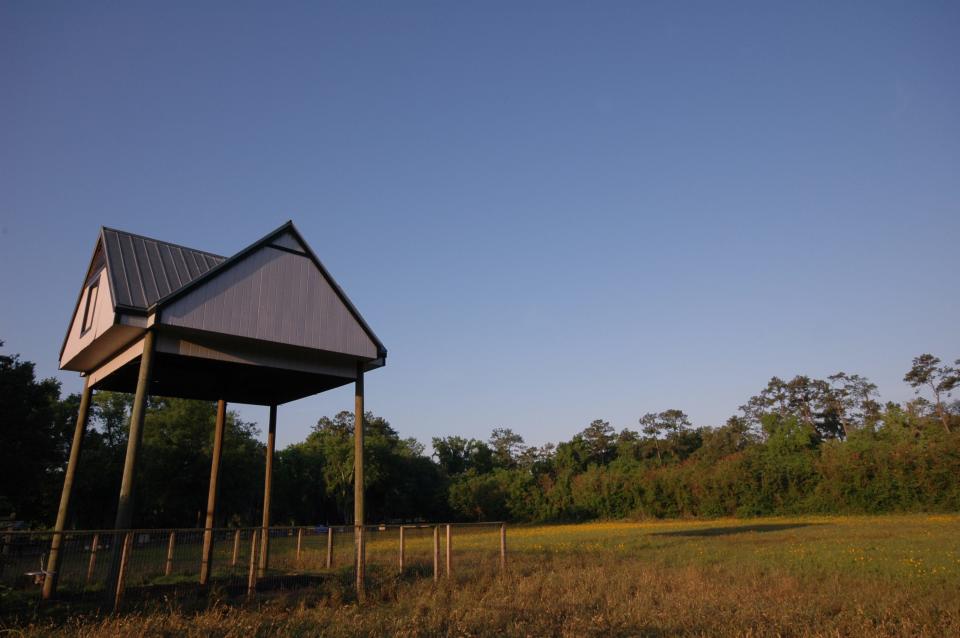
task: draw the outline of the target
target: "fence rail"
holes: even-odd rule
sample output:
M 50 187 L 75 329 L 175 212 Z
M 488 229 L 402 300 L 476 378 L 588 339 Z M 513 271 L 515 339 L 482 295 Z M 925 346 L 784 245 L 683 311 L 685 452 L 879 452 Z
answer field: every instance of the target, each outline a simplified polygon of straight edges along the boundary
M 262 527 L 101 530 L 70 530 L 61 532 L 59 573 L 46 573 L 46 560 L 55 531 L 2 531 L 0 539 L 0 614 L 19 613 L 39 605 L 43 580 L 56 579 L 59 600 L 82 606 L 130 608 L 159 597 L 179 596 L 213 588 L 221 595 L 249 596 L 258 591 L 294 590 L 308 587 L 353 570 L 355 563 L 355 526 L 272 526 L 265 535 Z M 363 525 L 366 566 L 378 575 L 443 578 L 452 576 L 459 561 L 473 568 L 506 569 L 506 523 L 426 523 Z M 213 549 L 207 587 L 200 586 L 204 532 L 212 533 Z

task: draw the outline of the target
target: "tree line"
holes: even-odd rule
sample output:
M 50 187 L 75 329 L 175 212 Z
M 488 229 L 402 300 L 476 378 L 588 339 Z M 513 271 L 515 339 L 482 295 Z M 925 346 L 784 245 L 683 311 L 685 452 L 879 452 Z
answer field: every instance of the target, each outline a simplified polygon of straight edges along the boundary
M 495 428 L 487 440 L 452 436 L 433 438 L 430 456 L 421 442 L 400 436 L 386 419 L 368 412 L 365 416 L 365 487 L 369 521 L 460 520 L 552 521 L 634 517 L 747 516 L 782 514 L 960 510 L 960 402 L 951 401 L 951 393 L 960 383 L 960 359 L 949 365 L 929 354 L 917 356 L 903 378 L 918 394 L 912 401 L 880 403 L 876 386 L 863 376 L 841 372 L 822 380 L 800 375 L 787 380 L 775 377 L 720 427 L 695 426 L 680 408 L 643 414 L 633 427 L 618 429 L 597 418 L 568 441 L 531 447 L 511 428 Z M 35 365 L 14 355 L 0 355 L 0 516 L 10 516 L 37 528 L 53 524 L 79 401 L 78 395 L 62 396 L 58 381 L 35 378 Z M 216 405 L 206 402 L 156 397 L 149 400 L 137 477 L 134 520 L 139 527 L 186 527 L 203 525 Z M 272 517 L 276 524 L 350 523 L 353 504 L 353 413 L 345 412 L 319 419 L 306 439 L 275 452 Z M 99 391 L 94 398 L 75 485 L 70 526 L 89 529 L 112 526 L 125 451 L 132 396 Z M 228 411 L 223 457 L 217 526 L 259 524 L 265 457 L 257 426 Z

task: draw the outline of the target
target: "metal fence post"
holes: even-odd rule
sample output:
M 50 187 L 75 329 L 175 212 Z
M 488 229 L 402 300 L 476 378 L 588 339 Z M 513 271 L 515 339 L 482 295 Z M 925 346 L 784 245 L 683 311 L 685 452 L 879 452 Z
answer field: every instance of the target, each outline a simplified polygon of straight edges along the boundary
M 302 539 L 303 533 L 303 528 L 299 528 L 297 534 L 296 556 L 296 560 L 300 562 L 301 556 Z

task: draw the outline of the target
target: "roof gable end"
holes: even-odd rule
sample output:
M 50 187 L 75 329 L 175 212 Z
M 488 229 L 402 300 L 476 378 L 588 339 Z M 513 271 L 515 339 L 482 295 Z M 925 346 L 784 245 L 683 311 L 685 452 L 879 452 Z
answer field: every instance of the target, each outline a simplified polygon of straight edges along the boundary
M 287 344 L 374 359 L 385 357 L 386 350 L 292 223 L 289 221 L 182 287 L 157 301 L 149 310 L 158 313 L 159 321 L 164 324 Z

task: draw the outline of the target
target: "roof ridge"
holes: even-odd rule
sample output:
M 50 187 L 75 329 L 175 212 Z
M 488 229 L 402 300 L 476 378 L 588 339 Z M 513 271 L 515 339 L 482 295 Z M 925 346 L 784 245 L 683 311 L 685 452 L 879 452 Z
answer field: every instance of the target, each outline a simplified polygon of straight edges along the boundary
M 229 257 L 204 250 L 191 247 L 185 245 L 158 239 L 140 234 L 111 227 L 106 226 L 102 226 L 102 230 L 118 233 L 148 241 L 150 241 L 206 255 L 219 259 L 225 260 Z

